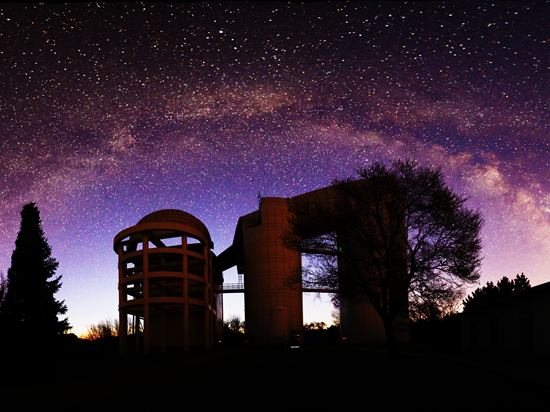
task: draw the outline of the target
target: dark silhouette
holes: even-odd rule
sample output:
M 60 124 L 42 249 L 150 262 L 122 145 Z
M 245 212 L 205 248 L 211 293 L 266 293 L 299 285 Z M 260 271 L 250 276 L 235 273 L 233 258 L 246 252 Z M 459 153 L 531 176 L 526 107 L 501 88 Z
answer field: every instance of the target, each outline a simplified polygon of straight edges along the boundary
M 227 321 L 223 321 L 223 337 L 225 345 L 233 346 L 237 346 L 246 344 L 245 326 L 245 322 L 241 320 L 239 316 L 233 316 Z
M 461 341 L 462 336 L 461 331 L 461 321 L 460 314 L 454 313 L 438 318 L 427 318 L 411 320 L 410 329 L 410 342 L 416 344 L 420 343 L 428 350 L 440 352 L 462 352 Z
M 39 341 L 43 348 L 54 341 L 56 335 L 61 334 L 70 328 L 67 318 L 59 321 L 58 316 L 67 313 L 67 308 L 63 301 L 55 300 L 54 295 L 61 288 L 61 276 L 55 277 L 55 273 L 58 266 L 57 260 L 51 256 L 51 249 L 44 235 L 39 212 L 34 203 L 29 203 L 23 207 L 21 214 L 21 226 L 15 244 L 7 277 L 7 292 L 1 308 L 5 323 L 3 335 L 10 337 L 14 342 L 22 342 Z
M 495 286 L 491 281 L 487 282 L 485 286 L 477 289 L 463 301 L 464 311 L 470 310 L 494 301 L 503 297 L 508 296 L 513 293 L 531 288 L 530 282 L 523 273 L 521 275 L 517 274 L 515 279 L 509 280 L 506 276 L 499 280 Z
M 244 334 L 245 332 L 245 322 L 241 321 L 240 317 L 236 316 L 232 316 L 228 321 L 223 322 L 224 329 L 225 328 L 227 328 L 236 333 L 239 333 Z
M 0 310 L 7 291 L 7 280 L 2 271 L 0 269 Z
M 339 325 L 334 325 L 328 326 L 323 322 L 312 322 L 308 324 L 304 324 L 304 345 L 311 346 L 316 346 L 335 345 L 339 344 L 340 340 L 340 330 Z
M 304 330 L 310 331 L 311 330 L 326 330 L 327 328 L 327 324 L 326 326 L 325 322 L 319 322 L 313 321 L 308 324 L 304 324 Z
M 119 327 L 119 322 L 115 319 L 114 321 L 107 319 L 96 324 L 89 326 L 86 334 L 81 337 L 87 340 L 93 341 L 98 339 L 114 337 L 118 337 L 120 328 Z
M 286 247 L 303 252 L 310 262 L 296 278 L 296 282 L 338 289 L 342 299 L 368 299 L 382 320 L 386 334 L 389 354 L 397 354 L 397 345 L 393 322 L 398 317 L 406 317 L 407 299 L 417 304 L 434 298 L 443 299 L 462 285 L 476 282 L 479 278 L 481 243 L 480 232 L 483 222 L 480 212 L 471 210 L 464 205 L 467 199 L 456 194 L 446 185 L 441 170 L 422 167 L 408 159 L 395 161 L 389 167 L 380 162 L 358 170 L 359 179 L 335 180 L 332 185 L 339 195 L 330 207 L 303 208 L 290 220 L 291 228 L 283 237 Z
M 444 287 L 438 288 L 427 288 L 423 290 L 421 296 L 412 296 L 409 300 L 409 318 L 414 322 L 421 320 L 432 321 L 437 321 L 457 313 L 459 306 L 464 295 L 464 291 L 462 287 L 453 288 L 452 285 L 445 285 Z

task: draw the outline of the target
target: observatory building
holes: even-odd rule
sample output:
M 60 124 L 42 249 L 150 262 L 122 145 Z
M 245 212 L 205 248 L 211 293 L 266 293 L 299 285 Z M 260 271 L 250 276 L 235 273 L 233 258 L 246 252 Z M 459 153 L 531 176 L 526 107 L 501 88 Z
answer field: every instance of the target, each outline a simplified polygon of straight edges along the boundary
M 135 326 L 134 330 L 139 330 L 140 318 L 143 318 L 143 352 L 147 354 L 153 348 L 159 348 L 163 353 L 172 347 L 182 347 L 184 351 L 194 347 L 211 348 L 216 338 L 221 335 L 223 318 L 222 295 L 217 291 L 224 280 L 214 264 L 213 244 L 207 229 L 199 219 L 183 211 L 169 209 L 154 212 L 146 216 L 135 225 L 117 234 L 114 240 L 114 249 L 118 256 L 119 278 L 119 302 L 120 346 L 122 355 L 127 353 L 128 316 L 132 319 Z M 140 341 L 136 339 L 137 347 Z
M 306 289 L 299 285 L 289 286 L 289 280 L 301 267 L 301 253 L 286 248 L 281 237 L 289 228 L 289 218 L 299 209 L 309 209 L 334 204 L 336 193 L 332 186 L 289 198 L 266 197 L 260 199 L 259 209 L 239 218 L 232 245 L 218 256 L 212 254 L 213 245 L 208 230 L 202 222 L 188 213 L 177 210 L 161 210 L 147 215 L 134 226 L 119 233 L 114 240 L 114 249 L 119 257 L 119 310 L 121 334 L 121 353 L 127 352 L 127 321 L 129 314 L 137 325 L 143 317 L 143 351 L 148 354 L 152 347 L 164 352 L 174 346 L 187 350 L 191 347 L 209 348 L 220 339 L 222 331 L 222 293 L 244 292 L 246 331 L 247 340 L 250 344 L 264 346 L 287 346 L 303 334 L 302 292 L 331 292 L 330 290 Z M 382 322 L 369 301 L 341 301 L 340 323 L 342 336 L 352 343 L 385 342 L 386 336 Z M 233 288 L 224 287 L 222 273 L 235 265 L 245 282 Z M 397 318 L 395 324 L 396 337 L 400 341 L 408 340 L 407 318 Z

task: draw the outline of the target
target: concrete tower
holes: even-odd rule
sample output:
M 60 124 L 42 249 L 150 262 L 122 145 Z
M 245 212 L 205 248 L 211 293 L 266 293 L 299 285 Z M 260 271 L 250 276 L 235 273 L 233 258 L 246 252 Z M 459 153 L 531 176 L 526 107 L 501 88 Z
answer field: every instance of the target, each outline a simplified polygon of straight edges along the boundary
M 239 273 L 244 275 L 246 335 L 250 343 L 260 345 L 289 344 L 292 336 L 300 334 L 303 328 L 302 321 L 302 292 L 307 290 L 302 289 L 301 285 L 295 285 L 291 288 L 288 281 L 294 277 L 296 271 L 301 272 L 301 253 L 285 248 L 281 237 L 289 228 L 289 217 L 305 212 L 313 216 L 320 212 L 320 216 L 325 216 L 328 209 L 336 215 L 341 212 L 334 210 L 339 194 L 332 186 L 289 198 L 277 198 L 273 197 L 261 198 L 259 210 L 241 217 L 238 222 L 233 244 L 219 256 L 220 269 L 225 270 L 236 265 Z M 386 336 L 382 321 L 368 300 L 350 300 L 341 297 L 341 332 L 348 342 L 357 343 L 386 342 Z M 406 307 L 402 315 L 394 321 L 397 341 L 408 341 Z M 336 230 L 328 219 L 312 227 L 308 236 L 314 237 Z M 327 290 L 315 289 L 314 291 L 331 292 Z M 403 257 L 407 249 L 403 246 Z M 357 250 L 361 253 L 359 244 Z
M 282 198 L 268 197 L 262 198 L 259 210 L 243 217 L 239 221 L 238 228 L 241 232 L 242 240 L 243 264 L 245 288 L 245 303 L 247 339 L 251 343 L 261 345 L 285 345 L 289 343 L 291 333 L 302 334 L 302 293 L 301 288 L 289 289 L 285 283 L 293 270 L 301 267 L 301 254 L 284 247 L 280 238 L 283 233 L 288 229 L 288 199 Z

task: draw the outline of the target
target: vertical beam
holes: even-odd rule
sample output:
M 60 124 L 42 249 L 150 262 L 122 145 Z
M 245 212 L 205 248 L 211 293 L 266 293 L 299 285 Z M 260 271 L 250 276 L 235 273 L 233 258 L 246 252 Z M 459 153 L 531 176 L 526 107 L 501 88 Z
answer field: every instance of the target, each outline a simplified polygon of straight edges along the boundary
M 149 241 L 148 236 L 146 233 L 143 236 L 143 291 L 144 313 L 144 354 L 149 354 L 150 350 L 150 324 L 149 301 L 149 266 L 148 245 Z
M 119 280 L 118 288 L 119 292 L 119 353 L 122 355 L 127 355 L 127 315 L 125 309 L 122 308 L 121 305 L 126 302 L 127 297 L 125 287 L 122 283 L 124 278 L 124 270 L 123 266 L 121 262 L 124 254 L 123 248 L 121 244 L 119 244 L 117 250 L 118 258 Z
M 184 302 L 183 309 L 183 343 L 184 351 L 189 351 L 189 300 L 188 293 L 189 295 L 188 282 L 188 262 L 187 237 L 182 235 L 182 247 L 183 251 L 182 255 L 183 293 L 183 298 Z
M 119 345 L 120 355 L 127 355 L 127 314 L 124 309 L 119 309 Z
M 162 307 L 161 318 L 161 353 L 164 354 L 166 353 L 166 332 L 167 334 L 166 325 L 166 309 Z
M 209 269 L 210 265 L 209 258 L 209 249 L 206 243 L 203 246 L 203 252 L 204 262 L 203 273 L 203 277 L 205 281 L 203 298 L 206 304 L 204 316 L 204 348 L 209 350 L 211 341 L 210 334 L 210 327 L 209 323 L 210 318 L 210 314 L 212 310 L 210 296 L 210 276 Z
M 140 343 L 140 330 L 139 332 L 140 326 L 140 319 L 139 315 L 133 315 L 134 330 L 135 340 L 135 354 L 139 354 L 141 350 Z
M 160 305 L 161 311 L 161 353 L 164 354 L 166 353 L 166 332 L 167 334 L 166 327 L 166 306 L 164 305 Z M 161 296 L 164 297 L 166 296 L 166 283 L 163 279 L 160 283 L 161 285 Z M 165 260 L 163 257 L 163 264 Z

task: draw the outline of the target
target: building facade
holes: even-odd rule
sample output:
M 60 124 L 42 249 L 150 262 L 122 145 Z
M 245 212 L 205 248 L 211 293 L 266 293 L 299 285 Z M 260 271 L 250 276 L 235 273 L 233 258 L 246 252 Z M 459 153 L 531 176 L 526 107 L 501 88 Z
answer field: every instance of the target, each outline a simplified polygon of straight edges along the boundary
M 232 245 L 220 255 L 218 260 L 221 271 L 237 265 L 238 272 L 244 276 L 246 331 L 248 342 L 260 345 L 291 345 L 294 338 L 301 336 L 303 327 L 302 304 L 302 293 L 309 291 L 294 283 L 295 273 L 301 273 L 302 257 L 299 252 L 287 249 L 281 236 L 289 229 L 289 218 L 300 211 L 306 210 L 312 213 L 317 209 L 330 209 L 335 204 L 338 193 L 332 186 L 289 198 L 268 197 L 260 199 L 259 209 L 239 219 Z M 382 320 L 368 299 L 348 300 L 342 297 L 340 303 L 340 319 L 341 335 L 350 343 L 373 343 L 386 341 L 386 335 Z M 397 341 L 409 341 L 407 307 L 393 321 Z M 316 227 L 310 235 L 314 236 L 335 229 L 324 223 Z M 404 244 L 401 256 L 406 265 L 406 250 Z M 331 291 L 315 289 L 310 291 L 332 292 Z

